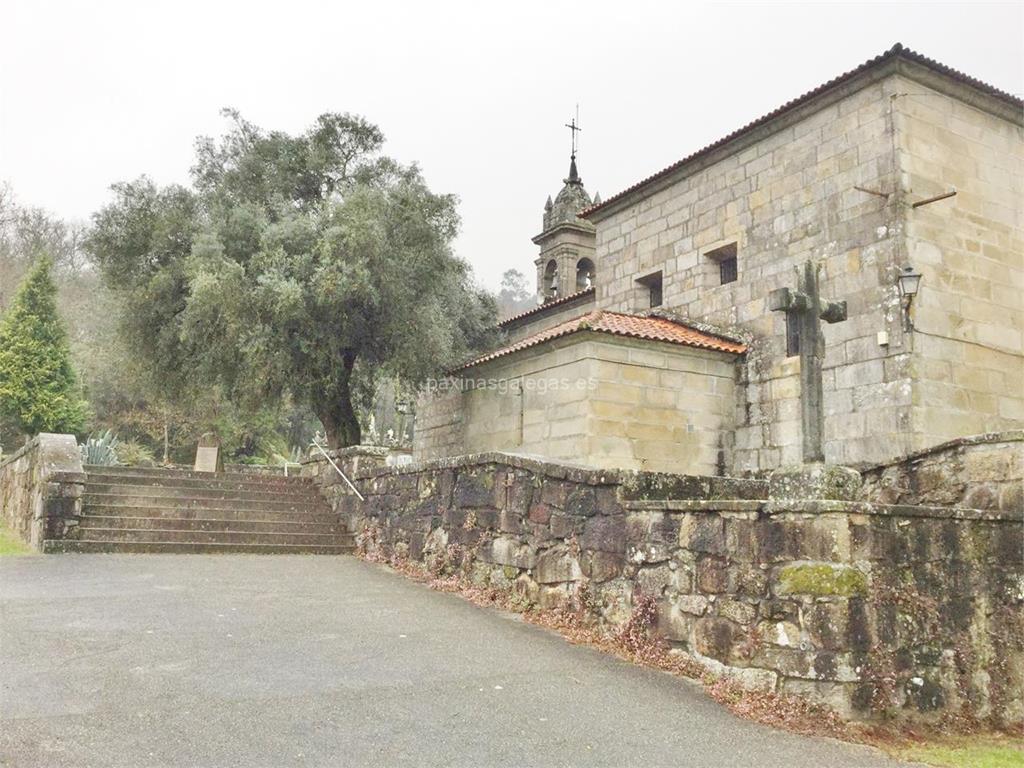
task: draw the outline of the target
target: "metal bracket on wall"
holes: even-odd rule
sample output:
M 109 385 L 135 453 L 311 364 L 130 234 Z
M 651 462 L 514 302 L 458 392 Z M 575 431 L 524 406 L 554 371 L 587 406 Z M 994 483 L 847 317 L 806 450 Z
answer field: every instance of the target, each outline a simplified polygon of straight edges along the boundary
M 864 187 L 858 185 L 854 185 L 853 189 L 869 194 L 881 197 L 886 200 L 890 197 L 892 193 L 888 192 L 884 192 Z
M 916 209 L 916 208 L 955 196 L 957 193 L 957 189 L 952 189 L 951 191 L 912 203 L 912 208 Z

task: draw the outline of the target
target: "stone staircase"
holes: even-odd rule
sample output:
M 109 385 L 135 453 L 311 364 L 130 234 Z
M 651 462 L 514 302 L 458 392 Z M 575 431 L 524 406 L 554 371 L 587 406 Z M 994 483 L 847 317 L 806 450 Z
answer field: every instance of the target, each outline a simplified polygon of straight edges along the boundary
M 311 480 L 303 478 L 237 473 L 210 474 L 159 468 L 87 466 L 80 523 L 65 539 L 44 541 L 45 552 L 192 553 L 342 554 L 352 552 L 355 542 L 326 503 Z

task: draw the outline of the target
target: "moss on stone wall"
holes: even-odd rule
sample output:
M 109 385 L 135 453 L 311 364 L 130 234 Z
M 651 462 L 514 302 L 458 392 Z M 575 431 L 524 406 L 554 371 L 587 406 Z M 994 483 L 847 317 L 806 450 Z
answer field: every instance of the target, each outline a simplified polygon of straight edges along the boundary
M 855 568 L 839 567 L 827 564 L 802 564 L 784 567 L 779 574 L 780 591 L 791 594 L 803 594 L 817 596 L 832 596 L 849 597 L 866 595 L 868 590 L 867 579 L 863 573 Z

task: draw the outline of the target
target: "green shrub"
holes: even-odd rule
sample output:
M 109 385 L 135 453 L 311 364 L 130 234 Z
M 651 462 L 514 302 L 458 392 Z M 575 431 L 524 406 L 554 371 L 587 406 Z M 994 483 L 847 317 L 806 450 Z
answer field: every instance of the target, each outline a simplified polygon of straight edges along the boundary
M 155 466 L 156 462 L 153 452 L 146 446 L 135 441 L 126 441 L 118 445 L 115 451 L 117 461 L 123 465 L 150 467 Z
M 242 456 L 238 456 L 232 459 L 232 463 L 244 465 L 257 465 L 261 466 L 266 465 L 269 463 L 265 457 L 259 456 L 244 455 Z

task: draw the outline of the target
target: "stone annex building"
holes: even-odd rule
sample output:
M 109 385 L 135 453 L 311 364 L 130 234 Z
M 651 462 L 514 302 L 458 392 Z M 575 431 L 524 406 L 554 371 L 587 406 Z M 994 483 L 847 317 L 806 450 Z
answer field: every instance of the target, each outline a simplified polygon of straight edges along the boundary
M 1024 126 L 1022 100 L 898 45 L 606 200 L 591 200 L 573 158 L 563 188 L 544 208 L 542 231 L 537 236 L 537 285 L 544 304 L 503 322 L 507 344 L 455 370 L 451 388 L 424 396 L 419 404 L 414 447 L 416 461 L 486 451 L 518 453 L 600 467 L 711 475 L 758 475 L 808 458 L 865 468 L 960 437 L 1024 426 L 1024 235 L 1020 202 L 1024 199 Z M 797 289 L 810 290 L 805 263 L 815 264 L 819 275 L 823 344 L 819 361 L 812 358 L 819 317 L 807 321 Z M 821 365 L 817 398 L 812 376 L 801 385 L 801 366 Z M 921 276 L 916 295 L 905 295 L 899 278 Z

